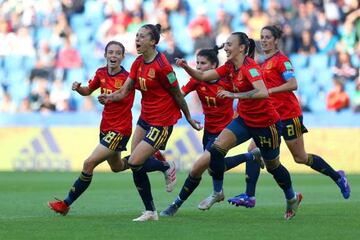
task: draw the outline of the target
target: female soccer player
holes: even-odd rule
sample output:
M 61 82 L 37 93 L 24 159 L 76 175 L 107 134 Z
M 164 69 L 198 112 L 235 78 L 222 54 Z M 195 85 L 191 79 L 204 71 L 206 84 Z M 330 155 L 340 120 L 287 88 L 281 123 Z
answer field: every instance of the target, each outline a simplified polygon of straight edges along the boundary
M 100 128 L 100 142 L 88 158 L 84 162 L 82 171 L 79 178 L 75 181 L 66 199 L 48 202 L 48 206 L 54 211 L 63 215 L 67 214 L 71 205 L 90 185 L 95 167 L 106 160 L 110 166 L 113 172 L 119 172 L 128 169 L 127 158 L 121 158 L 121 151 L 126 150 L 126 146 L 132 131 L 132 116 L 131 109 L 133 105 L 134 97 L 134 91 L 131 91 L 122 101 L 116 102 L 108 102 L 104 107 Z M 102 93 L 110 93 L 119 89 L 125 82 L 129 74 L 121 65 L 124 56 L 125 48 L 120 42 L 114 41 L 110 41 L 106 46 L 104 56 L 108 65 L 97 70 L 93 79 L 89 81 L 89 85 L 84 87 L 79 82 L 74 82 L 72 86 L 72 90 L 76 91 L 83 96 L 87 96 L 100 87 Z M 161 162 L 151 157 L 149 161 L 151 165 L 158 164 L 164 167 L 160 169 L 167 175 L 170 168 L 169 164 L 163 161 Z M 157 156 L 161 159 L 160 151 Z M 150 170 L 158 170 L 151 167 L 150 165 Z
M 261 66 L 263 72 L 263 76 L 268 86 L 270 97 L 280 116 L 282 124 L 282 135 L 296 163 L 307 165 L 313 169 L 331 178 L 339 187 L 344 198 L 347 199 L 350 197 L 350 187 L 344 171 L 336 171 L 324 160 L 321 157 L 314 154 L 310 154 L 305 151 L 303 135 L 307 130 L 303 124 L 303 119 L 300 105 L 293 91 L 297 89 L 297 81 L 295 77 L 294 70 L 289 58 L 278 49 L 278 44 L 282 34 L 281 30 L 274 26 L 265 26 L 261 32 L 261 46 L 266 56 L 266 60 Z M 246 192 L 227 200 L 238 206 L 246 206 L 252 198 Z M 250 149 L 256 145 L 252 142 Z
M 230 123 L 234 116 L 233 103 L 233 98 L 223 98 L 216 96 L 219 90 L 223 90 L 233 91 L 233 86 L 229 78 L 222 78 L 207 82 L 202 82 L 192 78 L 185 86 L 182 87 L 182 91 L 185 96 L 192 91 L 196 91 L 201 103 L 205 117 L 204 132 L 202 141 L 204 150 L 209 149 L 222 130 Z M 257 148 L 252 152 L 225 158 L 225 169 L 228 170 L 246 161 L 248 165 L 247 179 L 257 179 L 260 172 L 259 162 L 262 160 L 259 150 Z M 197 53 L 196 60 L 196 69 L 200 71 L 204 71 L 217 68 L 219 64 L 218 53 L 219 47 L 216 46 L 212 49 L 202 49 Z M 223 191 L 220 187 L 222 186 L 222 180 L 220 183 L 215 179 L 213 177 L 213 193 L 199 204 L 198 208 L 201 210 L 208 210 L 215 203 L 224 200 L 224 195 Z M 264 167 L 263 162 L 261 167 Z
M 173 216 L 181 205 L 199 184 L 201 179 L 201 174 L 209 166 L 213 176 L 218 180 L 223 180 L 224 170 L 224 157 L 228 150 L 252 138 L 254 139 L 261 152 L 263 158 L 268 172 L 272 174 L 274 178 L 284 192 L 287 202 L 287 206 L 285 214 L 285 219 L 289 220 L 294 216 L 302 198 L 301 193 L 295 193 L 292 187 L 290 175 L 286 168 L 280 163 L 279 159 L 280 133 L 280 119 L 268 96 L 267 89 L 262 79 L 260 69 L 253 59 L 248 56 L 253 56 L 255 47 L 255 42 L 247 37 L 246 33 L 238 32 L 234 32 L 228 38 L 225 44 L 225 50 L 227 57 L 227 62 L 219 68 L 208 70 L 203 72 L 190 68 L 183 59 L 177 60 L 177 65 L 183 67 L 189 75 L 198 80 L 205 81 L 209 81 L 223 77 L 229 77 L 233 84 L 234 88 L 234 92 L 230 92 L 225 90 L 220 90 L 217 95 L 221 97 L 234 98 L 238 98 L 237 113 L 240 115 L 235 119 L 222 131 L 209 150 L 205 150 L 202 156 L 198 159 L 193 168 L 199 170 L 190 172 L 178 197 L 168 208 L 161 212 L 161 216 Z
M 130 157 L 128 163 L 133 172 L 134 182 L 145 206 L 145 210 L 142 215 L 132 221 L 139 221 L 158 220 L 158 215 L 153 202 L 150 184 L 146 170 L 143 166 L 147 158 L 159 149 L 164 149 L 172 131 L 173 127 L 181 116 L 180 109 L 184 114 L 187 121 L 197 130 L 201 129 L 199 123 L 192 119 L 187 105 L 181 92 L 173 69 L 164 55 L 156 50 L 156 45 L 159 43 L 161 26 L 159 25 L 146 24 L 140 28 L 136 35 L 136 48 L 139 56 L 132 65 L 129 76 L 124 85 L 121 89 L 111 94 L 101 94 L 98 99 L 102 104 L 111 101 L 119 101 L 125 97 L 135 88 L 141 91 L 142 95 L 141 104 L 141 114 L 138 120 L 132 143 L 132 152 Z M 173 188 L 176 180 L 172 178 L 168 188 Z

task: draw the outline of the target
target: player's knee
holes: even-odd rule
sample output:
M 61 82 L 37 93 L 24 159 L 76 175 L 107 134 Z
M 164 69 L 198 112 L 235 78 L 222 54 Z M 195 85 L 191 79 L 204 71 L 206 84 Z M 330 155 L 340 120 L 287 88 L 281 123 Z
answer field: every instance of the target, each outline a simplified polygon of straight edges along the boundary
M 270 160 L 266 160 L 264 161 L 265 163 L 266 168 L 269 173 L 280 166 L 280 161 L 278 156 L 277 158 Z
M 209 150 L 211 157 L 211 159 L 218 158 L 222 158 L 226 156 L 227 152 L 226 150 L 222 148 L 218 145 L 214 143 L 215 144 L 212 144 Z
M 128 166 L 133 172 L 137 172 L 140 171 L 143 167 L 143 165 L 136 165 L 129 163 L 128 162 Z
M 93 171 L 96 166 L 96 165 L 92 160 L 88 158 L 88 159 L 85 160 L 83 164 L 83 171 L 88 173 L 89 172 L 93 172 Z

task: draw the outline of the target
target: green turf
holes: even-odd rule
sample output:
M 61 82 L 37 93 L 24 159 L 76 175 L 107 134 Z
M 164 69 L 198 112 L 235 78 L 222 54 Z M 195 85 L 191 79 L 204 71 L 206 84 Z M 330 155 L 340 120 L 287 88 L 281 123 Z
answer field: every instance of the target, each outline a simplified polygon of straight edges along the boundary
M 288 239 L 292 240 L 297 239 L 360 239 L 360 175 L 349 175 L 349 181 L 352 187 L 351 200 L 344 200 L 337 187 L 329 178 L 319 175 L 293 175 L 293 179 L 295 190 L 303 192 L 304 198 L 298 213 L 296 217 L 290 221 L 283 220 L 283 213 L 285 205 L 282 193 L 270 175 L 263 171 L 257 188 L 257 206 L 253 209 L 237 208 L 225 202 L 216 205 L 209 211 L 202 212 L 197 209 L 197 203 L 211 192 L 211 182 L 209 177 L 205 175 L 201 184 L 195 192 L 182 207 L 175 217 L 169 218 L 161 218 L 156 222 L 132 222 L 131 219 L 137 217 L 143 209 L 141 201 L 133 185 L 132 178 L 130 172 L 117 174 L 109 173 L 96 173 L 91 186 L 85 194 L 73 204 L 68 215 L 64 217 L 56 214 L 49 210 L 46 203 L 55 196 L 62 198 L 66 195 L 68 189 L 79 173 L 8 173 L 0 172 L 0 239 L 137 239 L 165 239 L 169 240 L 184 239 L 188 240 L 209 239 Z M 173 193 L 165 193 L 163 176 L 159 173 L 151 173 L 150 177 L 153 188 L 153 194 L 158 211 L 163 209 L 174 199 L 183 183 L 186 173 L 178 173 L 178 184 Z M 243 191 L 243 174 L 232 173 L 225 176 L 225 193 L 228 198 Z

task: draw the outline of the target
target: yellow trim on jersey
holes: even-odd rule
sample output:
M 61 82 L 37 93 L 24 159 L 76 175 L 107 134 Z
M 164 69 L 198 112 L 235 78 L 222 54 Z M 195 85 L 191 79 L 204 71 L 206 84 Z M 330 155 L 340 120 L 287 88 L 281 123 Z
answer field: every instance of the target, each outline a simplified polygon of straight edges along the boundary
M 294 122 L 296 134 L 297 137 L 300 137 L 302 133 L 301 129 L 301 125 L 299 117 L 295 117 L 297 118 L 294 118 Z
M 166 138 L 167 138 L 168 134 L 168 127 L 163 127 L 163 130 L 160 137 L 159 136 L 158 140 L 155 141 L 154 148 L 159 148 Z
M 109 146 L 109 149 L 114 150 L 116 149 L 120 141 L 122 140 L 123 136 L 124 135 L 118 134 L 117 135 L 114 140 L 113 140 Z
M 279 147 L 279 138 L 277 130 L 275 125 L 272 125 L 269 127 L 272 135 L 273 144 L 272 148 L 273 147 L 274 150 L 276 148 Z

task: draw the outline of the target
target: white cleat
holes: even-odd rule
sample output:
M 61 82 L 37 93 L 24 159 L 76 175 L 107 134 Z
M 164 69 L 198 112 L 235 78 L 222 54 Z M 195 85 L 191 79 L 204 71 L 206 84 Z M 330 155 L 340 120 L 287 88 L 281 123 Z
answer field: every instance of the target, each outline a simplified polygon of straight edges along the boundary
M 172 161 L 168 161 L 170 167 L 169 168 L 169 169 L 164 172 L 165 179 L 166 185 L 166 191 L 168 192 L 172 192 L 175 187 L 176 183 L 176 166 L 174 162 Z
M 198 208 L 201 210 L 209 210 L 213 204 L 223 201 L 225 197 L 223 191 L 223 190 L 220 192 L 214 192 L 208 197 L 199 203 Z
M 144 211 L 142 215 L 137 218 L 136 218 L 131 221 L 157 221 L 159 219 L 157 211 Z

